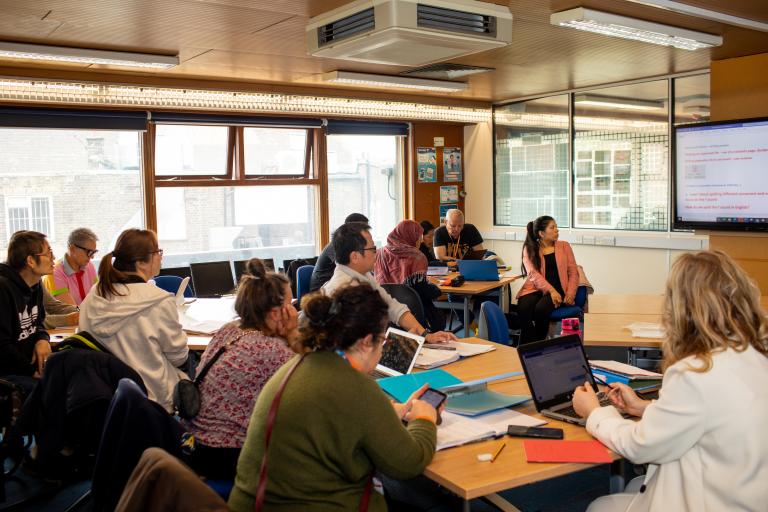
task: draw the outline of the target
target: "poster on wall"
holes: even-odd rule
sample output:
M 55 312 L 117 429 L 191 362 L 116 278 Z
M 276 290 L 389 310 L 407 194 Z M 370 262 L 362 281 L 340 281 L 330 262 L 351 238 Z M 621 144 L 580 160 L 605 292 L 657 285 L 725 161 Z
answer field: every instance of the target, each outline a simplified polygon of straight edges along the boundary
M 462 173 L 461 148 L 455 147 L 445 147 L 443 150 L 443 166 L 444 182 L 457 182 L 462 181 Z
M 419 147 L 417 150 L 417 157 L 418 181 L 423 183 L 436 182 L 437 178 L 436 149 L 433 147 Z
M 448 210 L 452 209 L 456 209 L 458 208 L 458 204 L 442 204 L 440 205 L 439 206 L 439 214 L 440 224 L 444 223 L 445 217 Z
M 458 202 L 458 185 L 450 185 L 448 186 L 440 186 L 440 203 L 454 203 Z

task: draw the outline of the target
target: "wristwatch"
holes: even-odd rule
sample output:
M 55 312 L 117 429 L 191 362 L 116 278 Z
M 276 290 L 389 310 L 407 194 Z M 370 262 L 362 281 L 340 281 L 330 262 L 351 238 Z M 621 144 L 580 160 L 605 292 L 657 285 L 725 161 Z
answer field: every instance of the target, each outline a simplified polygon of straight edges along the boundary
M 424 330 L 420 335 L 421 337 L 425 337 L 430 333 L 429 329 L 424 329 Z

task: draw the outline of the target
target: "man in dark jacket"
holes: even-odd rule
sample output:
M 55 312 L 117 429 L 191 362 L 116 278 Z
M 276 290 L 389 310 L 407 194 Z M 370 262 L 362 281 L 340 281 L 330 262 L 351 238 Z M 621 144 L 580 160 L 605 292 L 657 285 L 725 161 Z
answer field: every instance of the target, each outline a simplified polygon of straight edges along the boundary
M 315 291 L 320 289 L 325 283 L 331 279 L 335 270 L 336 262 L 333 246 L 330 242 L 322 251 L 314 267 L 310 282 L 310 291 Z M 353 213 L 346 216 L 345 223 L 356 222 L 368 223 L 368 218 L 359 213 Z
M 31 231 L 18 231 L 12 236 L 9 244 L 6 263 L 0 264 L 0 375 L 16 383 L 29 392 L 34 384 L 34 380 L 41 377 L 46 360 L 51 352 L 48 334 L 44 326 L 45 315 L 41 277 L 53 271 L 54 259 L 53 252 L 44 234 Z

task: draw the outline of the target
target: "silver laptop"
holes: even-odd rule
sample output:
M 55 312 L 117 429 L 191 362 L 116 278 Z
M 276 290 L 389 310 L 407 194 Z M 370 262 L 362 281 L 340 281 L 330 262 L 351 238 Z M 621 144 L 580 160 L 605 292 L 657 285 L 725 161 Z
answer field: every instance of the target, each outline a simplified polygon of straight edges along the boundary
M 376 368 L 371 374 L 375 378 L 379 378 L 397 376 L 408 374 L 412 371 L 419 353 L 424 343 L 425 338 L 399 329 L 389 328 L 386 333 L 380 361 Z
M 593 388 L 598 391 L 579 335 L 574 334 L 521 345 L 517 349 L 536 409 L 544 416 L 575 424 L 585 425 L 586 420 L 579 417 L 573 409 L 571 400 L 576 387 L 588 381 L 592 383 Z M 605 394 L 599 392 L 601 406 L 610 405 L 610 401 Z

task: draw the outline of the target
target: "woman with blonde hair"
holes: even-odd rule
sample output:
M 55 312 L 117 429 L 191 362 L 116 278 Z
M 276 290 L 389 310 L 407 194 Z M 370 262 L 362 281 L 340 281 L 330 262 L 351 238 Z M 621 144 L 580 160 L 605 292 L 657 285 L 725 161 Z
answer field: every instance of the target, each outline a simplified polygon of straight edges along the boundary
M 625 384 L 612 384 L 609 395 L 614 406 L 600 407 L 594 392 L 588 384 L 577 388 L 573 400 L 576 411 L 587 419 L 586 430 L 611 449 L 635 463 L 650 465 L 642 484 L 636 478 L 624 493 L 598 498 L 588 510 L 594 512 L 621 510 L 673 510 L 677 511 L 730 510 L 753 511 L 764 510 L 768 501 L 768 440 L 763 427 L 768 423 L 768 327 L 757 287 L 730 257 L 718 250 L 682 255 L 674 264 L 667 282 L 662 322 L 667 335 L 663 345 L 665 374 L 659 400 L 643 401 Z M 616 409 L 641 418 L 637 421 L 622 418 Z

